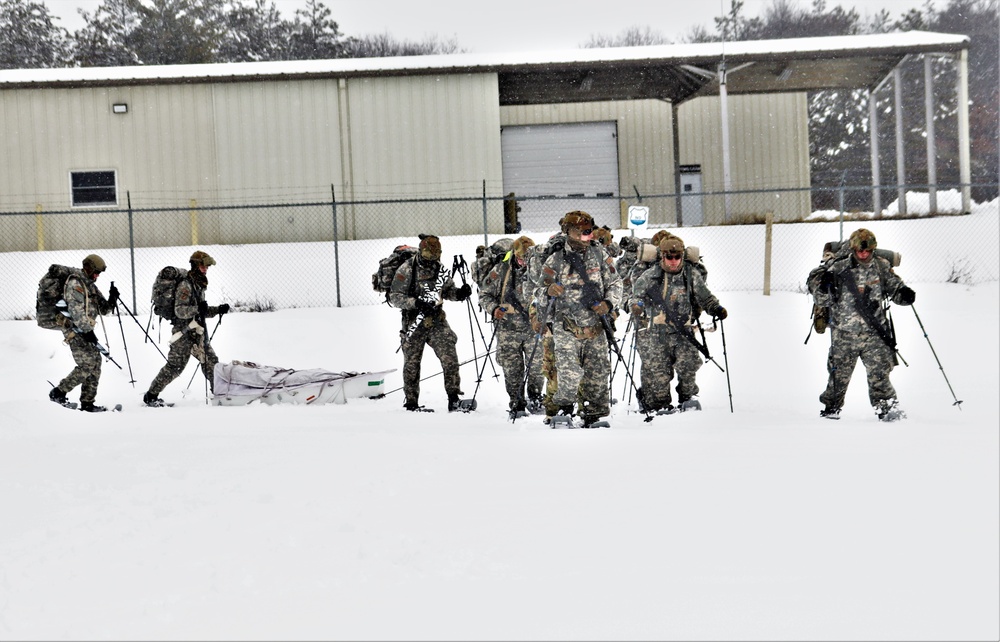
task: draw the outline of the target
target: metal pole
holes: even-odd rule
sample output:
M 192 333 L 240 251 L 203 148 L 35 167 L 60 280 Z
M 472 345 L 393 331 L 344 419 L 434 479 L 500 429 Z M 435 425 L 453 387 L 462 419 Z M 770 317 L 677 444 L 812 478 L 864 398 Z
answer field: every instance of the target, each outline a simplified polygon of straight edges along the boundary
M 729 130 L 727 91 L 726 68 L 726 62 L 721 62 L 718 68 L 718 76 L 720 85 L 721 137 L 723 169 L 723 177 L 725 196 L 725 212 L 724 219 L 726 223 L 730 220 L 731 186 Z
M 929 214 L 937 214 L 937 188 L 936 145 L 934 111 L 934 90 L 932 61 L 929 55 L 924 56 L 925 109 L 925 118 L 927 157 L 927 173 L 929 201 Z
M 960 178 L 962 197 L 962 213 L 971 213 L 971 174 L 968 79 L 968 49 L 963 49 L 958 55 L 959 70 L 957 84 L 957 114 L 959 147 L 958 151 Z
M 881 193 L 880 186 L 881 182 L 880 171 L 880 154 L 878 136 L 878 125 L 877 102 L 876 92 L 869 89 L 868 94 L 869 118 L 870 144 L 871 166 L 872 200 L 872 208 L 873 214 L 878 215 L 881 211 Z
M 905 142 L 903 123 L 902 76 L 901 67 L 897 65 L 894 71 L 894 101 L 895 117 L 896 151 L 898 210 L 900 215 L 907 215 L 906 197 Z
M 129 242 L 131 271 L 132 287 L 132 295 L 133 309 L 137 309 L 136 300 L 137 293 L 136 286 L 135 257 L 134 228 L 133 223 L 133 212 L 130 199 L 130 192 L 127 190 L 128 223 L 129 221 Z
M 338 229 L 337 210 L 337 205 L 334 186 L 335 185 L 331 184 L 332 213 L 333 221 L 333 233 L 335 272 L 336 306 L 341 308 L 341 291 L 340 284 L 339 261 Z
M 483 214 L 483 222 L 484 244 L 485 248 L 489 246 L 488 235 L 487 201 L 486 194 L 486 182 L 484 178 L 483 183 L 483 196 L 482 200 Z

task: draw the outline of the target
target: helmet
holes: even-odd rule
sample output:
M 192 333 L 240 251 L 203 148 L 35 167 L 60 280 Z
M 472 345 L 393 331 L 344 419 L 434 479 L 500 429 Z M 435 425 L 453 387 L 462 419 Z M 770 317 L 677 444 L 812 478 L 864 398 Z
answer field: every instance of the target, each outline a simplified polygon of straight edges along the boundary
M 667 230 L 661 229 L 655 233 L 651 239 L 651 241 L 654 245 L 659 246 L 659 243 L 665 238 L 674 238 L 673 234 Z
M 421 257 L 428 260 L 436 261 L 440 259 L 442 251 L 440 241 L 437 236 L 431 235 L 420 234 L 419 252 Z
M 190 258 L 190 262 L 194 267 L 201 266 L 208 267 L 216 264 L 216 261 L 209 255 L 205 252 L 199 250 L 193 253 Z
M 849 241 L 850 248 L 855 252 L 864 250 L 873 251 L 877 248 L 877 243 L 875 235 L 870 231 L 864 228 L 860 228 L 851 234 Z
M 83 269 L 86 274 L 91 275 L 102 272 L 106 270 L 106 262 L 98 255 L 94 254 L 90 254 L 83 259 L 82 264 Z
M 592 216 L 586 212 L 577 210 L 567 213 L 560 221 L 561 228 L 563 232 L 567 232 L 571 228 L 576 228 L 585 229 L 594 227 L 594 221 Z
M 516 257 L 523 259 L 531 247 L 535 245 L 533 240 L 526 236 L 521 236 L 513 241 L 512 246 L 512 251 Z
M 665 238 L 660 241 L 659 246 L 660 252 L 662 257 L 672 256 L 683 257 L 685 248 L 683 241 L 678 237 L 671 235 L 667 238 Z
M 601 245 L 606 247 L 612 243 L 614 239 L 610 230 L 607 226 L 602 226 L 602 227 L 594 229 L 594 237 Z

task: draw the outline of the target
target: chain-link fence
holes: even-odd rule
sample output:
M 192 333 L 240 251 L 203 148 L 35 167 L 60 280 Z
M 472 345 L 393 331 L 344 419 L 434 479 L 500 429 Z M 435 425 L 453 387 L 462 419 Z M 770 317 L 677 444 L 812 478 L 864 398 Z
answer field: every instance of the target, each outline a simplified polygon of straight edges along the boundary
M 193 249 L 207 250 L 218 262 L 210 274 L 209 300 L 213 303 L 228 302 L 239 310 L 371 305 L 385 300 L 370 284 L 379 260 L 401 244 L 416 244 L 418 232 L 442 236 L 445 261 L 453 261 L 457 281 L 468 275 L 460 266 L 474 261 L 477 246 L 523 233 L 539 243 L 558 230 L 558 219 L 570 209 L 613 211 L 622 222 L 629 205 L 641 204 L 650 208 L 648 236 L 666 226 L 700 250 L 709 269 L 713 291 L 802 291 L 807 273 L 818 262 L 824 242 L 839 240 L 861 225 L 875 231 L 881 246 L 903 254 L 901 272 L 909 283 L 957 281 L 970 284 L 1000 280 L 999 200 L 975 205 L 971 214 L 961 214 L 961 198 L 956 190 L 938 190 L 934 211 L 955 213 L 926 216 L 929 192 L 908 192 L 909 220 L 900 220 L 898 202 L 890 202 L 879 217 L 840 209 L 815 210 L 811 203 L 830 200 L 830 189 L 644 196 L 640 199 L 585 197 L 517 199 L 547 224 L 521 230 L 514 220 L 514 204 L 501 198 L 463 198 L 238 206 L 44 212 L 0 213 L 0 269 L 10 276 L 0 301 L 0 319 L 33 319 L 36 284 L 51 263 L 79 266 L 84 255 L 98 252 L 109 266 L 99 285 L 104 292 L 114 280 L 127 306 L 138 314 L 148 314 L 151 287 L 157 272 L 165 265 L 186 266 Z M 680 200 L 698 198 L 703 211 L 739 212 L 725 224 L 691 225 L 691 207 Z M 763 222 L 781 199 L 810 203 L 797 217 L 768 227 Z M 834 200 L 842 203 L 863 197 L 844 198 L 850 191 L 872 192 L 871 188 L 834 189 Z M 662 221 L 679 207 L 689 218 L 680 226 Z M 771 262 L 765 265 L 768 229 L 771 237 Z M 619 223 L 615 239 L 630 232 Z

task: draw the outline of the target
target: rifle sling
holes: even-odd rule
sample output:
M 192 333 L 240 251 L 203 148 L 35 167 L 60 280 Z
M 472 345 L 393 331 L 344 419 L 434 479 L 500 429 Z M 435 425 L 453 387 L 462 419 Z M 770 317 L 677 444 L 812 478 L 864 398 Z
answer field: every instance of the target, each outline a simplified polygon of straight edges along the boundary
M 859 293 L 857 283 L 852 272 L 848 269 L 842 273 L 845 286 L 849 287 L 854 295 L 856 310 L 866 322 L 879 336 L 894 353 L 896 349 L 896 342 L 893 331 L 879 323 L 875 316 L 871 306 L 871 301 Z
M 664 311 L 667 319 L 677 332 L 683 336 L 690 342 L 708 359 L 712 358 L 706 345 L 699 342 L 692 332 L 683 322 L 679 317 L 677 313 L 666 301 L 660 290 L 660 284 L 654 283 L 645 293 L 654 303 L 658 307 Z M 663 275 L 663 283 L 665 283 L 668 276 L 664 270 Z

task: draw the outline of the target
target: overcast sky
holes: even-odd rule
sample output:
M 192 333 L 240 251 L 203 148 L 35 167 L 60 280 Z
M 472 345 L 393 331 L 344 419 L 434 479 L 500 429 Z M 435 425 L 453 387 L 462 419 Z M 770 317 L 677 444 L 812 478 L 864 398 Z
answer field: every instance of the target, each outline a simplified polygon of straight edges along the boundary
M 613 36 L 632 26 L 649 27 L 673 41 L 681 39 L 697 26 L 714 29 L 714 19 L 729 10 L 731 0 L 548 0 L 505 0 L 501 2 L 478 2 L 442 0 L 325 0 L 325 4 L 344 34 L 354 36 L 387 32 L 399 40 L 421 41 L 435 35 L 444 41 L 455 37 L 462 48 L 475 53 L 572 49 L 588 41 L 592 35 Z M 883 8 L 888 9 L 893 18 L 923 4 L 923 0 L 827 0 L 827 6 L 856 7 L 861 16 L 871 15 Z M 61 19 L 59 25 L 72 32 L 83 25 L 76 10 L 81 8 L 91 13 L 101 4 L 101 0 L 44 0 L 46 6 Z M 305 3 L 301 0 L 274 0 L 283 17 L 290 19 Z M 773 0 L 745 0 L 745 15 L 758 17 Z M 809 8 L 812 0 L 797 0 L 800 7 Z M 937 0 L 936 5 L 943 6 L 943 0 Z

